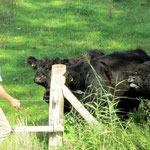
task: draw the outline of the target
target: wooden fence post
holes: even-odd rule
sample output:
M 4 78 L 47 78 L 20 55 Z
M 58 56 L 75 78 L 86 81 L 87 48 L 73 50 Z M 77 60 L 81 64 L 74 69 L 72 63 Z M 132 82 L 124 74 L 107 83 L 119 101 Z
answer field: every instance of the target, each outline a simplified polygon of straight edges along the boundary
M 57 148 L 57 147 L 62 145 L 63 137 L 63 132 L 56 132 L 57 126 L 63 126 L 64 128 L 64 100 L 62 90 L 62 85 L 66 84 L 65 83 L 65 77 L 63 76 L 66 71 L 66 66 L 61 64 L 57 64 L 52 66 L 50 89 L 50 93 L 49 110 L 49 126 L 53 126 L 53 133 L 49 133 L 49 149 Z

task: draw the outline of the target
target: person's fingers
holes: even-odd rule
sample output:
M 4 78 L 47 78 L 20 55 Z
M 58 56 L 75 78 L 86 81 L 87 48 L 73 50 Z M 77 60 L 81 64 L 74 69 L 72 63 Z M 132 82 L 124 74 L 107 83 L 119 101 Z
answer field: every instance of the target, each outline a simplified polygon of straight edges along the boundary
M 16 111 L 20 106 L 21 105 L 16 105 L 18 106 L 15 106 Z

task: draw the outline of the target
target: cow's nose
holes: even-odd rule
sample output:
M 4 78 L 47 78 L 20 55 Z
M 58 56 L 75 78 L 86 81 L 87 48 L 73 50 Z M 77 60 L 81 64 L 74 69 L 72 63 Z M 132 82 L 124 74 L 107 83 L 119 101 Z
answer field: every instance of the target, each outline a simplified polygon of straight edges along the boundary
M 33 80 L 37 83 L 41 83 L 41 78 L 39 77 L 37 77 Z
M 129 76 L 128 80 L 126 80 L 130 83 L 135 81 L 135 77 L 133 76 Z

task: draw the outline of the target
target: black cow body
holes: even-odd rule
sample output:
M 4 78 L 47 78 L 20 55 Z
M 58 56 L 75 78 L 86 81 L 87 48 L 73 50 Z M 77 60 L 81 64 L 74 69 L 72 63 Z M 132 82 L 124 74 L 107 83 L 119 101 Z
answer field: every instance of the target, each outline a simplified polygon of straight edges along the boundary
M 117 92 L 117 95 L 124 95 L 125 92 L 129 90 L 129 88 L 127 80 L 131 72 L 139 65 L 146 61 L 150 60 L 150 57 L 143 51 L 139 49 L 140 50 L 134 50 L 122 52 L 115 52 L 111 54 L 101 56 L 91 60 L 90 62 L 91 66 L 86 62 L 81 62 L 73 65 L 67 69 L 68 73 L 67 78 L 67 82 L 68 86 L 72 89 L 72 88 L 76 89 L 75 87 L 71 86 L 72 82 L 77 82 L 73 84 L 76 85 L 76 83 L 78 83 L 77 85 L 78 89 L 83 89 L 85 86 L 85 90 L 89 85 L 93 85 L 93 87 L 99 87 L 99 83 L 98 83 L 92 70 L 91 65 L 96 72 L 102 85 L 108 90 L 108 86 L 114 87 L 117 81 L 118 82 L 122 82 L 124 79 L 124 83 L 120 84 L 121 85 L 117 87 L 123 90 Z
M 86 91 L 87 88 L 92 85 L 93 89 L 99 88 L 100 87 L 99 82 L 99 80 L 104 89 L 112 93 L 114 93 L 113 89 L 117 90 L 115 94 L 117 95 L 115 96 L 123 96 L 136 97 L 136 91 L 135 93 L 130 90 L 130 88 L 129 84 L 127 80 L 131 72 L 139 65 L 146 61 L 150 60 L 150 57 L 143 50 L 139 49 L 135 50 L 133 50 L 122 52 L 115 52 L 111 54 L 99 56 L 90 60 L 90 66 L 88 62 L 84 61 L 79 61 L 70 65 L 67 65 L 66 80 L 66 84 L 70 89 L 71 90 L 75 91 L 77 90 Z M 139 102 L 130 101 L 130 99 L 126 100 L 127 99 L 122 99 L 118 105 L 118 107 L 123 109 L 125 111 L 129 111 L 138 106 Z M 49 85 L 45 84 L 46 91 L 45 96 L 46 100 L 49 100 Z M 50 83 L 50 69 L 49 72 L 45 73 L 49 76 L 45 79 L 49 82 L 46 83 Z M 95 74 L 91 68 L 91 67 L 95 70 L 97 75 L 98 75 L 98 81 L 95 75 Z M 115 87 L 117 82 L 121 82 L 122 83 Z M 37 60 L 37 63 L 41 64 L 41 60 Z M 50 61 L 48 66 L 49 66 L 53 63 L 50 63 Z M 113 88 L 108 88 L 111 87 Z

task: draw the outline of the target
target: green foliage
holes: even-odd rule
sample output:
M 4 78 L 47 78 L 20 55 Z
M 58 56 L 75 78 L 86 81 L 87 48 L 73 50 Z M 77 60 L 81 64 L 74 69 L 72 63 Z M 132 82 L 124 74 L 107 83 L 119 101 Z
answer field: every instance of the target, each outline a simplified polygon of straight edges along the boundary
M 67 144 L 65 142 L 64 147 L 64 149 L 86 149 L 90 150 L 105 149 L 111 150 L 116 149 L 123 150 L 127 149 L 131 150 L 136 149 L 149 149 L 150 144 L 150 140 L 149 135 L 150 137 L 149 126 L 149 120 L 145 121 L 145 118 L 146 114 L 143 109 L 145 105 L 145 103 L 141 103 L 141 104 L 138 111 L 134 111 L 133 113 L 129 115 L 129 119 L 125 121 L 120 120 L 116 114 L 118 112 L 115 108 L 117 103 L 116 102 L 116 98 L 112 95 L 108 93 L 103 89 L 102 88 L 103 93 L 104 91 L 103 96 L 99 97 L 99 90 L 91 96 L 95 97 L 94 101 L 89 103 L 85 105 L 85 107 L 90 108 L 91 112 L 96 118 L 99 122 L 99 124 L 94 124 L 90 125 L 85 122 L 81 117 L 77 116 L 76 112 L 74 110 L 72 113 L 73 119 L 72 117 L 70 118 L 66 118 L 67 120 L 65 125 L 67 129 L 67 132 L 66 132 L 68 136 L 65 136 L 65 137 Z
M 149 100 L 146 100 L 140 99 L 140 104 L 138 110 L 135 109 L 131 114 L 130 112 L 130 116 L 129 114 L 131 120 L 136 123 L 139 124 L 145 124 L 145 123 L 149 124 L 150 122 L 150 104 Z

